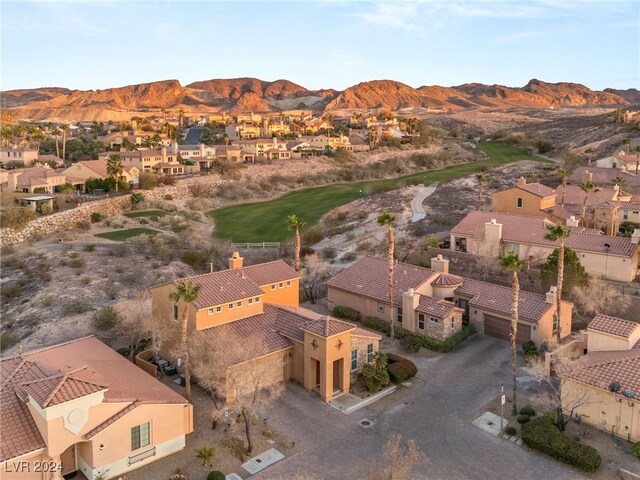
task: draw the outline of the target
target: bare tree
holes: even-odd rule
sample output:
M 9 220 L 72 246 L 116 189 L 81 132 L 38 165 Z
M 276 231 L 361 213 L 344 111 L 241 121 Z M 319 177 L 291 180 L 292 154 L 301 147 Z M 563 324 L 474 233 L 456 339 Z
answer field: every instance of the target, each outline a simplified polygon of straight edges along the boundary
M 317 255 L 313 254 L 314 255 L 309 255 L 305 258 L 301 273 L 301 283 L 306 297 L 311 304 L 316 304 L 325 292 L 325 281 L 329 278 L 330 274 L 326 263 L 319 259 Z
M 631 300 L 629 296 L 625 295 L 609 283 L 603 280 L 596 278 L 590 278 L 587 287 L 576 287 L 571 290 L 571 299 L 574 303 L 577 311 L 582 317 L 587 317 L 601 313 L 605 313 L 611 315 L 622 315 L 627 312 L 631 305 Z
M 564 388 L 569 379 L 568 375 L 576 355 L 565 350 L 552 355 L 552 369 L 556 374 L 552 376 L 547 375 L 543 360 L 538 359 L 532 363 L 530 370 L 531 375 L 547 387 L 547 391 L 537 395 L 536 400 L 545 407 L 556 411 L 556 426 L 560 431 L 564 431 L 567 423 L 573 416 L 576 410 L 580 407 L 598 402 L 597 396 L 589 388 L 580 390 Z
M 120 301 L 115 306 L 119 319 L 116 329 L 116 335 L 126 341 L 130 351 L 131 360 L 143 341 L 151 337 L 150 323 L 151 315 L 151 300 L 148 291 L 140 291 L 135 294 L 134 298 Z
M 417 464 L 425 463 L 427 459 L 424 453 L 420 451 L 413 439 L 403 442 L 401 434 L 392 435 L 385 444 L 382 451 L 383 462 L 375 469 L 371 471 L 368 476 L 368 480 L 407 480 L 416 477 L 410 473 Z

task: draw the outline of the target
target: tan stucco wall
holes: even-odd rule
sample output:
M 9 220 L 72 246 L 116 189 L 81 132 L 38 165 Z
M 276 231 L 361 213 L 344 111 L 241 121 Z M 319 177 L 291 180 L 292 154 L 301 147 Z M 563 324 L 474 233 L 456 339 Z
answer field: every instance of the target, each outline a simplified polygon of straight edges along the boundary
M 316 386 L 314 381 L 316 377 L 315 363 L 310 360 L 320 361 L 320 395 L 323 401 L 330 402 L 333 397 L 334 381 L 334 362 L 342 359 L 341 381 L 338 387 L 342 392 L 348 392 L 350 385 L 350 365 L 351 337 L 350 330 L 342 333 L 325 338 L 306 332 L 304 335 L 304 364 L 305 372 L 304 387 L 312 391 Z M 312 344 L 314 340 L 317 342 L 318 347 L 314 348 Z
M 632 400 L 632 406 L 630 406 L 627 399 L 621 395 L 616 394 L 581 383 L 571 379 L 566 379 L 563 388 L 563 408 L 568 409 L 573 399 L 579 398 L 586 393 L 588 400 L 592 403 L 580 407 L 575 410 L 576 414 L 581 415 L 581 421 L 633 442 L 640 441 L 640 401 Z M 607 423 L 603 426 L 603 421 Z
M 377 317 L 385 320 L 389 320 L 390 316 L 387 302 L 379 302 L 384 304 L 384 311 L 382 312 L 378 311 L 378 301 L 342 291 L 328 286 L 327 291 L 327 306 L 331 311 L 336 306 L 344 306 L 352 308 L 359 311 L 363 318 L 370 317 Z
M 265 292 L 264 301 L 265 302 L 281 305 L 290 306 L 299 306 L 299 278 L 290 279 L 291 285 L 287 287 L 287 281 L 279 282 L 275 284 L 275 290 L 271 290 L 271 284 L 261 286 L 261 289 Z M 282 287 L 280 287 L 280 283 L 283 283 Z
M 640 328 L 637 328 L 633 335 L 629 338 L 624 338 L 617 336 L 611 335 L 607 333 L 587 328 L 588 335 L 587 348 L 589 352 L 602 351 L 627 350 L 631 348 L 640 338 Z
M 226 376 L 227 380 L 224 394 L 227 402 L 232 402 L 236 397 L 250 393 L 255 385 L 255 381 L 259 381 L 260 387 L 267 387 L 283 381 L 291 377 L 292 371 L 292 358 L 288 354 L 293 351 L 293 346 L 240 364 L 228 367 Z
M 497 192 L 492 195 L 492 210 L 498 212 L 510 213 L 541 217 L 545 215 L 541 212 L 541 208 L 548 208 L 554 205 L 554 197 L 549 197 L 541 198 L 528 192 L 518 188 L 513 188 L 508 190 Z M 523 207 L 518 209 L 517 205 L 517 198 L 523 198 Z
M 51 478 L 51 472 L 46 472 L 41 468 L 39 472 L 35 469 L 44 462 L 49 461 L 49 457 L 45 452 L 37 451 L 37 452 L 24 455 L 0 464 L 0 480 L 43 480 Z

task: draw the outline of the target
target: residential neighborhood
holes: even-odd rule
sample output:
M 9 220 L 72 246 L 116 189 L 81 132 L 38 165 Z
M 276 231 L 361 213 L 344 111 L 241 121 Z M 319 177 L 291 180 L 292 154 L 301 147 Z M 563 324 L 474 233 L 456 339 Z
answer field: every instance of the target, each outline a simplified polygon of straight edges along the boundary
M 2 3 L 2 88 L 0 92 L 0 480 L 640 480 L 640 55 L 638 2 L 359 2 L 6 2 Z

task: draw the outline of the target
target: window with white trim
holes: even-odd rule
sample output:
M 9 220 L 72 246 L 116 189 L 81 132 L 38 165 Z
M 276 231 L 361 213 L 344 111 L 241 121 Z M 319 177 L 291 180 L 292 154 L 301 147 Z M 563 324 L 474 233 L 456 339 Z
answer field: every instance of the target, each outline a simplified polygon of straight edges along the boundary
M 398 307 L 397 310 L 396 317 L 396 321 L 401 324 L 403 319 L 403 315 L 402 308 Z
M 517 197 L 516 202 L 516 207 L 519 208 L 523 208 L 523 198 L 521 197 Z
M 131 450 L 134 451 L 150 444 L 150 422 L 147 422 L 140 425 L 131 428 Z
M 433 323 L 439 323 L 439 319 L 436 317 L 430 317 L 430 321 Z
M 260 302 L 260 297 L 255 297 L 255 302 L 258 303 Z
M 371 343 L 367 345 L 367 363 L 371 363 L 373 361 L 374 349 L 374 345 L 375 344 Z
M 357 369 L 358 367 L 358 353 L 357 349 L 355 349 L 351 351 L 351 369 L 352 371 Z
M 242 307 L 242 303 L 243 302 L 240 301 L 236 302 L 236 306 L 237 308 L 241 308 Z
M 276 285 L 274 284 L 273 284 L 270 286 L 271 290 L 275 290 L 276 289 Z
M 382 303 L 378 303 L 378 304 L 377 308 L 378 312 L 384 312 L 384 304 Z
M 234 308 L 234 304 L 233 303 L 229 303 L 228 305 L 228 309 L 231 310 Z
M 418 329 L 423 330 L 425 329 L 425 319 L 424 314 L 420 314 L 422 313 L 418 314 Z
M 455 317 L 452 317 L 451 320 L 451 329 L 455 329 Z
M 278 288 L 283 288 L 284 284 L 285 283 L 281 282 L 278 284 Z
M 286 282 L 286 286 L 291 286 L 291 281 L 290 280 Z
M 217 306 L 216 309 L 216 313 L 220 313 L 222 311 L 222 307 L 221 306 Z
M 215 309 L 213 308 L 209 308 L 208 311 L 208 315 L 214 315 L 215 311 Z
M 253 304 L 253 300 L 251 297 L 249 300 L 248 298 L 248 303 L 249 305 Z

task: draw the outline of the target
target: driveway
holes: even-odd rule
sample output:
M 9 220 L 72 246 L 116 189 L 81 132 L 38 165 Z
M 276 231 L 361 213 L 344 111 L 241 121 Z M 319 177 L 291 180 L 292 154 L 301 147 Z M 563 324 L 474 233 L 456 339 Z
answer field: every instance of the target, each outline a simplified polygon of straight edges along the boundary
M 510 386 L 509 347 L 507 342 L 481 335 L 475 335 L 451 353 L 430 358 L 415 358 L 419 376 L 425 383 L 424 387 L 380 412 L 366 408 L 347 416 L 320 402 L 318 397 L 293 384 L 268 415 L 269 422 L 303 448 L 301 452 L 278 463 L 252 478 L 261 479 L 293 478 L 297 474 L 306 474 L 312 479 L 364 478 L 380 457 L 382 446 L 391 435 L 399 433 L 406 439 L 414 439 L 428 458 L 427 464 L 415 468 L 416 478 L 443 479 L 519 479 L 585 479 L 579 472 L 529 450 L 488 434 L 471 423 L 488 403 L 497 396 L 500 383 Z M 374 423 L 366 429 L 357 423 L 365 418 Z

